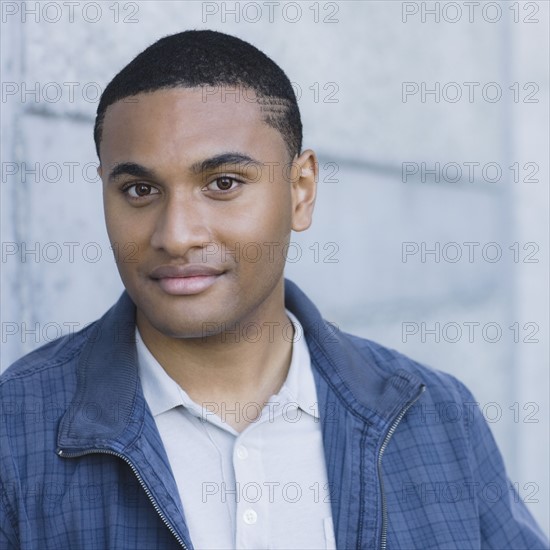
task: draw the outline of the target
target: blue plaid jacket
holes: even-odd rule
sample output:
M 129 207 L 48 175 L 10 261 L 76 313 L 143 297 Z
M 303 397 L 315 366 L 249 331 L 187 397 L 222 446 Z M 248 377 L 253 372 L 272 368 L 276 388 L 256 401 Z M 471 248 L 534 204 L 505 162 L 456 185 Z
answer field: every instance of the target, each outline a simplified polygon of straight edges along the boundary
M 302 323 L 311 355 L 318 396 L 337 547 L 341 549 L 532 549 L 547 548 L 547 541 L 506 476 L 502 459 L 489 429 L 468 390 L 453 377 L 417 364 L 396 352 L 336 330 L 323 321 L 317 309 L 294 284 L 286 280 L 286 306 Z M 134 337 L 135 306 L 125 292 L 116 304 L 99 320 L 79 332 L 50 343 L 15 362 L 1 378 L 0 525 L 0 547 L 40 550 L 111 549 L 152 549 L 193 548 L 175 481 L 153 418 L 144 399 L 137 373 Z

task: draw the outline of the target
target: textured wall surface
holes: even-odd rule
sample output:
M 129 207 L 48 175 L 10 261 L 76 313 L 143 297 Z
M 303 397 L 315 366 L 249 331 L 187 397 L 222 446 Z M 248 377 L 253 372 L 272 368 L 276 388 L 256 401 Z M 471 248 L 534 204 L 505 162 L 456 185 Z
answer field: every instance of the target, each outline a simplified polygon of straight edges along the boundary
M 122 291 L 104 228 L 100 182 L 91 131 L 99 92 L 133 56 L 161 36 L 186 29 L 210 28 L 237 35 L 262 49 L 285 69 L 298 94 L 305 133 L 304 145 L 317 151 L 321 168 L 315 222 L 309 231 L 296 235 L 286 274 L 306 290 L 326 317 L 344 330 L 370 338 L 460 378 L 470 387 L 483 409 L 504 454 L 511 479 L 545 530 L 549 533 L 549 303 L 548 38 L 549 6 L 547 2 L 490 2 L 485 4 L 453 2 L 92 2 L 2 3 L 2 187 L 1 192 L 2 236 L 2 369 L 26 352 L 69 330 L 77 330 L 103 313 Z

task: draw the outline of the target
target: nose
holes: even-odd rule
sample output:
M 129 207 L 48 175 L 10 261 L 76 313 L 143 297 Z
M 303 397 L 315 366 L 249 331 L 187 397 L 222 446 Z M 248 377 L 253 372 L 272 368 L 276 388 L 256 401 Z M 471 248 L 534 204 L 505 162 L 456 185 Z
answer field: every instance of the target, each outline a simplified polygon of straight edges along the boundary
M 151 239 L 151 247 L 165 252 L 172 257 L 184 257 L 193 249 L 202 249 L 213 239 L 209 226 L 209 217 L 202 202 L 199 197 L 193 197 L 192 193 L 183 193 L 178 196 L 175 195 L 167 198 L 162 209 L 159 213 Z

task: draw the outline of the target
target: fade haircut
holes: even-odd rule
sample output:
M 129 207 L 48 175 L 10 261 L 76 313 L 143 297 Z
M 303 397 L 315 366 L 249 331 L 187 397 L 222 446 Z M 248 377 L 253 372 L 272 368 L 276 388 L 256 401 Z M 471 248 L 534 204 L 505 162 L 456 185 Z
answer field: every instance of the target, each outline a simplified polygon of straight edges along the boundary
M 118 73 L 105 88 L 99 101 L 94 128 L 94 139 L 98 159 L 106 108 L 115 102 L 137 94 L 178 87 L 191 88 L 206 86 L 220 87 L 227 86 L 239 86 L 253 90 L 265 123 L 279 131 L 285 142 L 291 159 L 302 150 L 302 124 L 295 94 L 290 81 L 282 69 L 259 49 L 236 37 L 211 30 L 190 30 L 164 37 L 145 49 Z

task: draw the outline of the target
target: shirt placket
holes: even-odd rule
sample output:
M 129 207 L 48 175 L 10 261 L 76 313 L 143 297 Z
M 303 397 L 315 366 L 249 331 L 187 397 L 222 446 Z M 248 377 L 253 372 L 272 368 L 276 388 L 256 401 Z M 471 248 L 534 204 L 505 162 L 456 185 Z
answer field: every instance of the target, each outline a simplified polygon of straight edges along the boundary
M 263 454 L 266 450 L 263 443 L 266 432 L 273 423 L 281 421 L 283 409 L 287 401 L 286 397 L 283 393 L 271 398 L 262 411 L 260 417 L 236 438 L 233 453 L 233 461 L 237 494 L 235 537 L 236 549 L 270 549 L 270 528 L 269 517 L 270 505 L 277 496 L 277 492 L 281 490 L 280 483 L 271 479 L 267 480 L 265 475 Z

